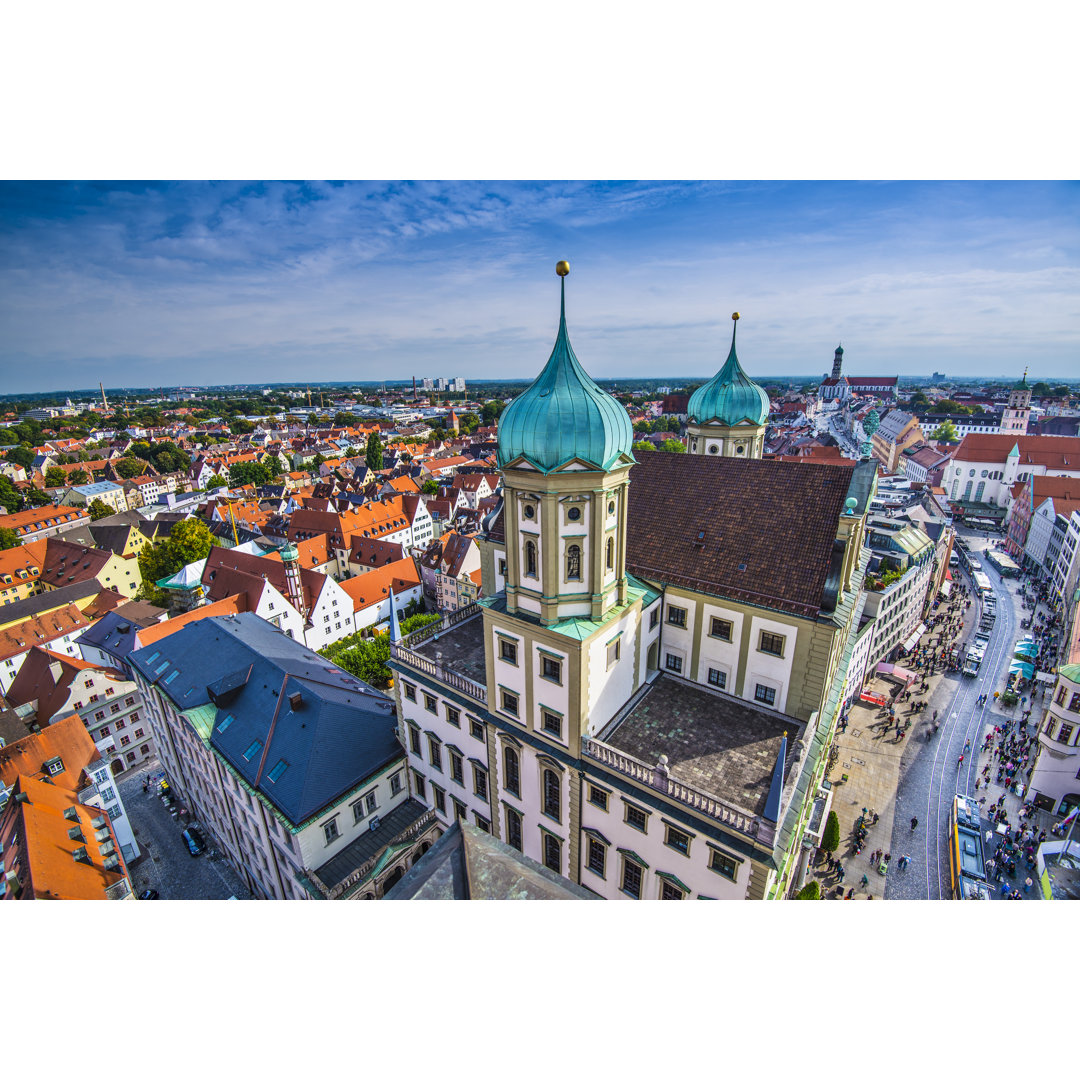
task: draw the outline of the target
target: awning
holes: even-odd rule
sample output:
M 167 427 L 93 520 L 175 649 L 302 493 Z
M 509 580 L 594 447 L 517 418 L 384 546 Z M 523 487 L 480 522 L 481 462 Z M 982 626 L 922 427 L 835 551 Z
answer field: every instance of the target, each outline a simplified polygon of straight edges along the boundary
M 1034 665 L 1014 660 L 1010 666 L 1010 674 L 1020 674 L 1026 679 L 1032 679 L 1034 675 Z
M 862 692 L 860 696 L 860 700 L 876 705 L 880 707 L 885 707 L 888 703 L 888 699 L 881 695 L 868 690 Z
M 1036 681 L 1048 683 L 1053 683 L 1057 680 L 1055 674 L 1044 672 L 1039 672 L 1036 676 Z
M 942 596 L 949 597 L 951 593 L 952 586 L 950 580 L 943 580 L 940 586 L 939 591 Z
M 889 676 L 899 680 L 905 680 L 910 683 L 915 681 L 918 677 L 915 673 L 898 665 L 882 662 L 877 665 L 876 670 L 879 674 Z
M 902 645 L 905 652 L 910 651 L 916 646 L 921 635 L 926 629 L 925 624 L 919 623 L 915 630 L 906 638 Z

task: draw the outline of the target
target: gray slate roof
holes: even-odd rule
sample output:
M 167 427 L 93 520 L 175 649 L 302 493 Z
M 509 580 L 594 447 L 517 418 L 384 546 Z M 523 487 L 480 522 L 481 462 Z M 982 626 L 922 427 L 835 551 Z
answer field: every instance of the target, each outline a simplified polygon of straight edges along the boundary
M 130 654 L 129 663 L 183 711 L 213 703 L 217 709 L 211 734 L 211 747 L 297 827 L 404 754 L 394 734 L 395 719 L 390 699 L 250 612 L 234 616 L 216 616 L 190 623 L 165 639 Z M 281 761 L 288 765 L 273 781 L 269 775 Z

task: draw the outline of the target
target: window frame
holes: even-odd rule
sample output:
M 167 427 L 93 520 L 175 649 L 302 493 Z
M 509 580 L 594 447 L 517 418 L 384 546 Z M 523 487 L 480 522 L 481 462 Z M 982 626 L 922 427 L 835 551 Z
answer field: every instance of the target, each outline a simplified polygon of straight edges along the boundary
M 709 637 L 728 643 L 733 643 L 733 638 L 734 624 L 732 620 L 726 619 L 716 615 L 710 617 L 710 624 Z M 717 624 L 720 624 L 721 628 L 726 628 L 726 635 L 721 632 L 717 632 Z
M 720 669 L 708 667 L 707 684 L 708 685 L 721 690 L 726 690 L 727 677 L 727 673 Z M 714 681 L 713 675 L 718 676 Z
M 775 658 L 784 659 L 787 636 L 770 630 L 762 629 L 759 633 L 759 643 L 757 651 L 765 655 L 771 656 Z M 766 647 L 766 638 L 779 640 L 779 651 L 774 651 Z
M 651 813 L 638 805 L 624 800 L 624 824 L 647 836 L 648 833 L 648 826 Z M 640 826 L 630 819 L 631 811 L 642 816 L 643 823 Z
M 666 624 L 678 628 L 687 629 L 687 618 L 688 608 L 679 606 L 668 603 L 666 611 Z

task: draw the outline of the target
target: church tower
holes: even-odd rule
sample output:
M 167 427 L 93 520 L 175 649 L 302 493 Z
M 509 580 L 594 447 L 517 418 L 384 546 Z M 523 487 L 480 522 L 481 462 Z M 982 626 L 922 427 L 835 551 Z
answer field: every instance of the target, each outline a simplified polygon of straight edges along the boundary
M 591 379 L 579 362 L 569 342 L 565 313 L 565 280 L 570 265 L 561 261 L 556 268 L 561 280 L 561 314 L 555 345 L 545 367 L 525 392 L 510 403 L 498 420 L 498 465 L 503 474 L 506 551 L 506 612 L 535 618 L 545 628 L 570 618 L 602 620 L 612 608 L 627 601 L 626 544 L 627 502 L 633 433 L 626 410 Z
M 1026 381 L 1027 371 L 1026 368 L 1023 377 L 1013 388 L 1010 392 L 1007 406 L 1003 411 L 1000 432 L 1005 433 L 1026 434 L 1030 417 L 1031 390 Z
M 735 347 L 735 331 L 739 313 L 732 314 L 733 328 L 731 347 L 725 364 L 717 374 L 691 396 L 688 408 L 688 449 L 690 453 L 761 459 L 766 421 L 770 406 L 767 393 L 746 374 L 738 360 Z
M 838 380 L 841 376 L 841 371 L 843 356 L 843 349 L 839 344 L 835 351 L 831 377 Z

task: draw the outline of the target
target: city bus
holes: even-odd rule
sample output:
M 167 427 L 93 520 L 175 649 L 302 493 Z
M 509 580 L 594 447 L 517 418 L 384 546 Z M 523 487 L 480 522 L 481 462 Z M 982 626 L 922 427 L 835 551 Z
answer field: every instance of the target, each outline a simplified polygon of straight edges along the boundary
M 979 807 L 976 801 L 959 794 L 955 796 L 949 823 L 949 846 L 952 899 L 990 899 L 990 888 L 986 876 Z
M 989 578 L 985 573 L 980 570 L 971 570 L 971 576 L 976 589 L 982 597 L 993 595 L 993 589 Z

